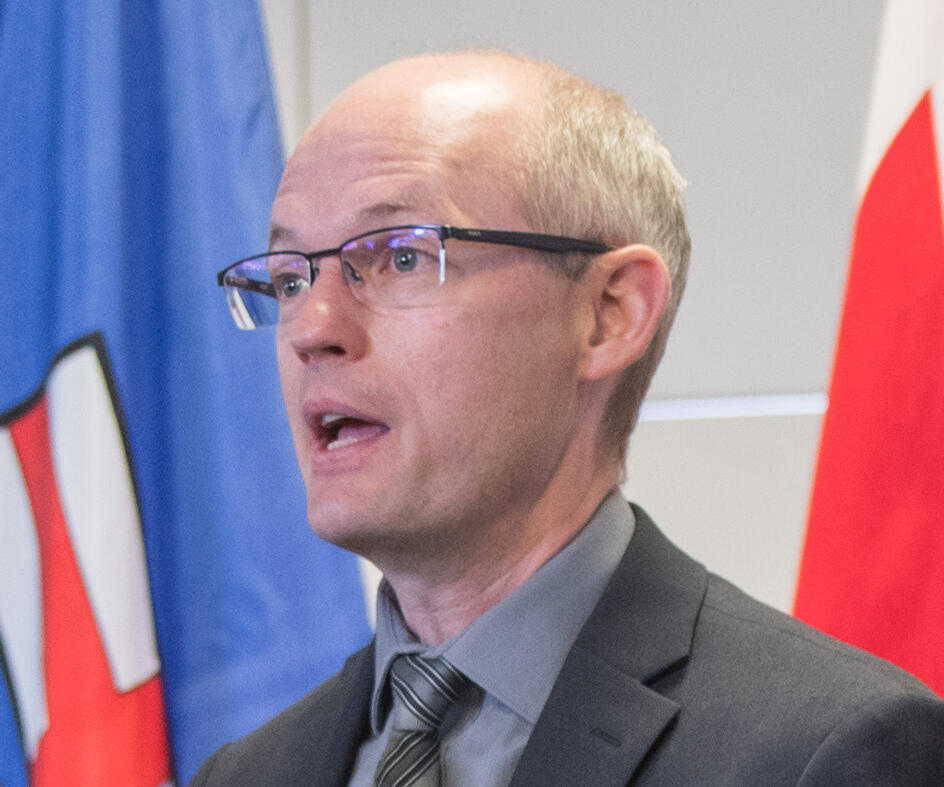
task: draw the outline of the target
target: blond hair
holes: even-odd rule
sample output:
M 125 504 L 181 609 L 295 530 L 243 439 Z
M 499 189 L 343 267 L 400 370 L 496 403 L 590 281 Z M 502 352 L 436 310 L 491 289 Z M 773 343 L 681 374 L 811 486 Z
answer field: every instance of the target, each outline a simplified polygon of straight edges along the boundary
M 524 217 L 536 231 L 598 240 L 616 248 L 638 242 L 655 248 L 665 260 L 671 276 L 672 293 L 655 334 L 644 355 L 623 373 L 605 409 L 601 449 L 622 459 L 641 404 L 663 352 L 684 289 L 690 255 L 690 240 L 686 224 L 683 192 L 686 185 L 649 121 L 628 107 L 620 94 L 593 84 L 551 64 L 540 63 L 515 55 L 507 55 L 535 70 L 543 91 L 536 126 L 515 153 L 523 161 L 518 173 Z M 579 278 L 588 264 L 584 254 L 562 259 L 558 256 L 555 263 L 564 275 Z

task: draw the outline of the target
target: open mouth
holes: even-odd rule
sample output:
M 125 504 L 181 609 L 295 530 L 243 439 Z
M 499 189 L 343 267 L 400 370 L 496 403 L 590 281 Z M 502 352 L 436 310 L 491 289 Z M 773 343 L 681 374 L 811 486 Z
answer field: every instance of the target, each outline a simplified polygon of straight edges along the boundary
M 328 412 L 319 414 L 314 420 L 315 435 L 318 449 L 324 451 L 333 451 L 378 437 L 390 430 L 386 424 L 366 420 L 340 413 Z

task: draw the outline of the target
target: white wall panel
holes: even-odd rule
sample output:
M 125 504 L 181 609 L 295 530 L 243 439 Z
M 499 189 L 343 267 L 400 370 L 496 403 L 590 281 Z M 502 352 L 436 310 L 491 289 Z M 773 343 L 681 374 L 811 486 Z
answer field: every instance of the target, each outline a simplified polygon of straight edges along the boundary
M 640 423 L 631 442 L 624 494 L 641 504 L 673 541 L 703 563 L 758 598 L 785 611 L 791 608 L 807 510 L 808 497 L 821 423 L 820 414 L 647 421 Z
M 310 56 L 309 3 L 305 0 L 268 0 L 263 4 L 268 37 L 270 59 L 284 146 L 289 150 L 294 147 L 313 115 L 310 99 L 310 83 L 309 66 Z

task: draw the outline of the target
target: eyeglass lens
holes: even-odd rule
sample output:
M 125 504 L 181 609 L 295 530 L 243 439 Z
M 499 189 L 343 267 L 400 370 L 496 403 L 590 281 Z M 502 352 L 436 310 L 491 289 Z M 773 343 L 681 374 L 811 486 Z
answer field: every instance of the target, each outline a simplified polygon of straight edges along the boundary
M 397 307 L 424 305 L 435 295 L 443 278 L 441 254 L 442 244 L 437 230 L 422 226 L 372 233 L 349 241 L 342 246 L 339 255 L 342 273 L 354 296 L 366 303 Z M 238 325 L 245 329 L 291 320 L 297 313 L 312 285 L 312 275 L 316 280 L 324 262 L 316 257 L 311 265 L 305 255 L 289 252 L 272 252 L 243 262 L 228 271 L 224 283 L 230 308 Z

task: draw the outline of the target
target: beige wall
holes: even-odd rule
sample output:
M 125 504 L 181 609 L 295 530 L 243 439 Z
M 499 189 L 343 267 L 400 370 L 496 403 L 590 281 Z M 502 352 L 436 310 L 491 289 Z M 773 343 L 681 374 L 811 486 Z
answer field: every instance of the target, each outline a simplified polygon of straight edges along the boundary
M 285 141 L 291 148 L 309 122 L 341 88 L 369 69 L 401 55 L 460 46 L 499 46 L 547 59 L 617 89 L 654 122 L 689 182 L 688 204 L 694 248 L 691 279 L 667 356 L 654 384 L 645 419 L 631 443 L 627 493 L 644 505 L 678 544 L 755 595 L 783 609 L 790 606 L 852 229 L 855 181 L 881 6 L 880 0 L 799 0 L 789 3 L 730 0 L 698 4 L 683 0 L 498 1 L 446 4 L 407 0 L 397 3 L 331 3 L 300 0 L 263 0 Z

